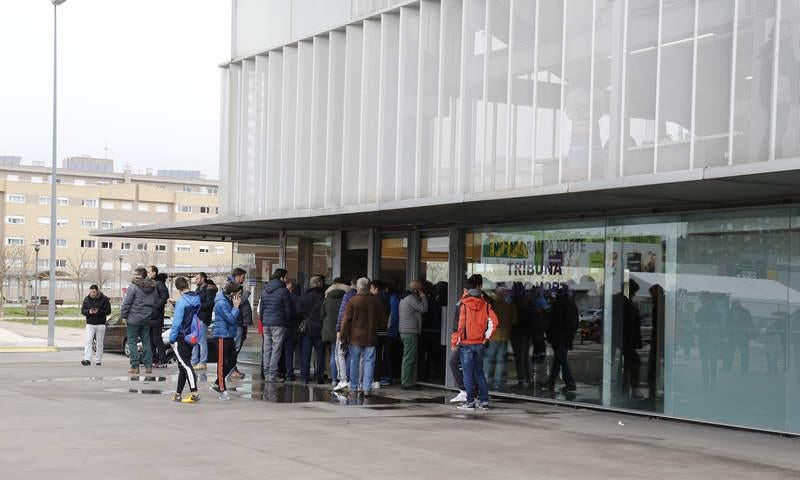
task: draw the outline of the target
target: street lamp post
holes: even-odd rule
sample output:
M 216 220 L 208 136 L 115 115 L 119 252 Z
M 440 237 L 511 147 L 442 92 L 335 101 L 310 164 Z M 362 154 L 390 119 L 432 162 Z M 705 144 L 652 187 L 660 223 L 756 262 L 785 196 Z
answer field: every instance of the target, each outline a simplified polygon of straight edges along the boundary
M 38 321 L 38 308 L 40 303 L 39 298 L 39 288 L 38 290 L 39 282 L 39 277 L 38 264 L 39 252 L 41 245 L 37 240 L 33 245 L 35 253 L 35 267 L 34 290 L 34 317 L 33 324 L 36 325 Z
M 57 7 L 67 0 L 50 0 L 54 8 L 53 63 L 53 102 L 52 135 L 52 162 L 50 212 L 50 244 L 49 277 L 48 328 L 48 346 L 54 346 L 56 279 L 56 232 L 57 214 L 56 210 L 57 200 L 56 183 L 57 169 Z

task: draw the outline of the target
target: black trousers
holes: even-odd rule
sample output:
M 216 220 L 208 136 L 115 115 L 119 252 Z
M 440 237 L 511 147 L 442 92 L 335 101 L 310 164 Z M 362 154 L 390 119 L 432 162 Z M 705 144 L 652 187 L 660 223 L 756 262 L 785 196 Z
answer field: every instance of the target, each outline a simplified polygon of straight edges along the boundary
M 179 370 L 178 377 L 178 382 L 176 392 L 181 394 L 187 381 L 188 381 L 191 392 L 197 392 L 197 379 L 196 374 L 191 365 L 192 346 L 186 343 L 183 339 L 179 339 L 176 343 L 172 344 L 172 347 L 175 352 L 177 358 Z
M 457 387 L 461 390 L 465 390 L 463 370 L 462 370 L 459 350 L 458 349 L 455 351 L 450 353 L 449 367 L 454 378 L 456 382 Z
M 220 391 L 226 391 L 225 379 L 236 364 L 236 352 L 234 338 L 217 338 L 218 345 L 217 372 L 217 378 L 214 383 L 219 387 Z
M 150 326 L 150 340 L 154 357 L 153 360 L 155 364 L 162 364 L 166 363 L 166 346 L 163 341 L 162 336 L 162 326 Z

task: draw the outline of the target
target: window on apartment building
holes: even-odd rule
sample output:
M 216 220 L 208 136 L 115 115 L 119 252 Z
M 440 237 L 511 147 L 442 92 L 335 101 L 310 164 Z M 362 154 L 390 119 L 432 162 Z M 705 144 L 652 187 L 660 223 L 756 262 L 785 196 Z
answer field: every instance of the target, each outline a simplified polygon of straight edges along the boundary
M 38 265 L 39 269 L 45 269 L 49 267 L 49 259 L 39 259 L 38 261 Z
M 133 223 L 129 222 L 121 222 L 120 226 L 124 228 L 133 226 Z
M 188 193 L 192 193 L 193 192 L 193 188 L 191 186 L 185 185 L 182 188 L 182 192 Z
M 138 203 L 138 211 L 146 212 L 149 211 L 149 205 L 145 203 L 140 203 L 142 202 Z
M 209 214 L 210 212 L 210 207 L 206 206 L 201 206 L 200 209 L 200 213 L 203 214 Z
M 75 178 L 74 183 L 76 186 L 84 186 L 86 185 L 86 181 L 82 179 L 76 179 Z
M 190 245 L 176 245 L 176 253 L 191 253 L 192 250 Z
M 104 270 L 112 270 L 112 263 L 110 262 L 103 262 L 102 265 L 101 269 Z
M 38 243 L 43 247 L 46 247 L 50 245 L 50 242 L 48 238 L 41 238 L 37 239 Z
M 38 203 L 41 205 L 49 205 L 50 203 L 50 197 L 48 196 L 39 196 L 39 198 Z
M 80 244 L 81 248 L 96 248 L 96 240 L 81 240 Z
M 85 199 L 81 200 L 81 205 L 82 207 L 91 208 L 97 208 L 98 202 L 96 199 Z
M 10 237 L 5 237 L 5 244 L 8 246 L 23 246 L 25 242 L 23 237 L 12 237 L 8 236 Z
M 57 206 L 69 206 L 69 199 L 66 197 L 58 197 L 57 200 Z
M 203 253 L 207 254 L 210 251 L 208 246 L 200 246 L 198 249 L 199 253 Z
M 109 250 L 113 249 L 113 242 L 109 241 L 102 241 L 101 244 L 101 249 L 104 249 Z
M 9 224 L 16 224 L 20 225 L 25 223 L 25 219 L 24 216 L 6 216 L 6 223 Z
M 176 212 L 179 213 L 192 213 L 192 206 L 190 205 L 176 205 Z
M 153 247 L 155 247 L 155 251 L 160 252 L 166 252 L 167 250 L 167 245 L 165 244 L 157 244 Z
M 165 204 L 157 204 L 155 208 L 156 212 L 161 213 L 168 213 L 169 211 L 169 205 Z
M 50 217 L 38 217 L 38 223 L 42 225 L 50 225 Z
M 101 181 L 99 180 L 95 183 L 100 186 L 109 185 L 112 183 L 107 181 Z
M 122 271 L 126 272 L 130 272 L 132 270 L 132 266 L 131 263 L 125 262 L 126 263 L 122 263 L 121 267 Z
M 147 243 L 137 243 L 137 251 L 147 251 Z
M 215 213 L 218 214 L 219 214 L 219 207 L 215 207 Z
M 101 222 L 101 229 L 113 229 L 113 222 L 109 221 L 105 221 Z
M 95 261 L 82 261 L 80 265 L 81 269 L 96 269 L 97 267 L 97 262 Z
M 43 177 L 39 176 L 32 176 L 31 178 L 31 182 L 34 183 L 43 183 Z
M 114 202 L 112 201 L 103 200 L 101 203 L 102 210 L 103 209 L 114 209 L 115 207 Z
M 7 181 L 15 182 L 20 180 L 18 175 L 11 174 L 6 176 Z
M 93 228 L 91 229 L 97 228 L 97 222 L 96 220 L 86 219 L 82 219 L 81 222 L 81 227 L 86 228 Z
M 56 247 L 59 248 L 66 248 L 68 245 L 68 243 L 67 239 L 56 239 Z
M 124 210 L 132 210 L 133 208 L 133 203 L 131 202 L 122 202 L 121 204 L 121 208 Z
M 121 242 L 121 246 L 120 249 L 123 250 L 128 251 L 132 249 L 131 244 L 132 246 L 131 242 Z
M 6 201 L 9 203 L 15 203 L 20 204 L 25 203 L 26 199 L 25 195 L 17 194 L 7 194 L 6 197 Z
M 225 253 L 225 247 L 217 246 L 219 247 L 214 247 L 214 250 L 215 254 L 220 255 L 226 254 Z
M 56 259 L 55 264 L 56 267 L 59 268 L 66 268 L 67 266 L 67 260 L 65 259 Z
M 59 227 L 64 227 L 69 225 L 69 220 L 65 218 L 57 218 L 56 226 Z

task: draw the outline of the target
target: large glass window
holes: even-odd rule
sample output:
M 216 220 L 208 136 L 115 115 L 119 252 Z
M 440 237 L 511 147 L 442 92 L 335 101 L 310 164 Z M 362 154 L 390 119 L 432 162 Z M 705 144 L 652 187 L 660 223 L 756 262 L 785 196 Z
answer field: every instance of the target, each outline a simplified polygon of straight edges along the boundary
M 466 233 L 466 276 L 481 275 L 485 292 L 491 297 L 501 322 L 500 330 L 490 343 L 485 368 L 490 385 L 496 391 L 563 399 L 591 403 L 600 403 L 602 399 L 603 357 L 603 335 L 602 326 L 605 226 L 594 224 L 558 226 L 545 229 L 507 228 Z M 566 357 L 570 373 L 565 373 L 563 382 L 552 376 L 556 349 Z
M 425 293 L 428 297 L 428 310 L 423 317 L 419 349 L 420 353 L 419 368 L 418 374 L 420 381 L 441 384 L 445 383 L 445 367 L 446 349 L 449 344 L 449 334 L 447 309 L 448 292 L 449 236 L 423 236 L 420 243 L 420 255 L 419 276 L 424 286 Z M 448 335 L 443 336 L 443 329 Z
M 381 238 L 380 259 L 379 273 L 378 277 L 389 284 L 390 288 L 400 291 L 404 291 L 406 287 L 406 277 L 408 253 L 408 240 L 406 236 L 398 237 L 393 236 Z

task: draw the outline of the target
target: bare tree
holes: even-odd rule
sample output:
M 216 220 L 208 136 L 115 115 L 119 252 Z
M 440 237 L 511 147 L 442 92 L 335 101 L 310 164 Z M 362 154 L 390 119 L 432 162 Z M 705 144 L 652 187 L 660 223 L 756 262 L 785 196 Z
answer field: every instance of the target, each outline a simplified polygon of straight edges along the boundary
M 3 258 L 6 264 L 6 268 L 5 275 L 7 279 L 15 279 L 17 283 L 17 296 L 21 298 L 25 296 L 26 289 L 29 281 L 34 275 L 33 258 L 33 252 L 24 246 L 5 246 Z
M 97 258 L 91 254 L 96 254 L 95 249 L 82 249 L 67 259 L 67 266 L 66 270 L 68 274 L 76 284 L 76 300 L 80 303 L 84 290 L 84 286 L 87 282 L 90 283 L 97 277 L 97 270 L 96 265 L 93 267 L 86 267 L 87 259 Z
M 148 249 L 149 250 L 137 250 L 136 254 L 134 258 L 136 264 L 146 267 L 151 265 L 155 265 L 162 264 L 166 263 L 166 252 L 152 250 Z

